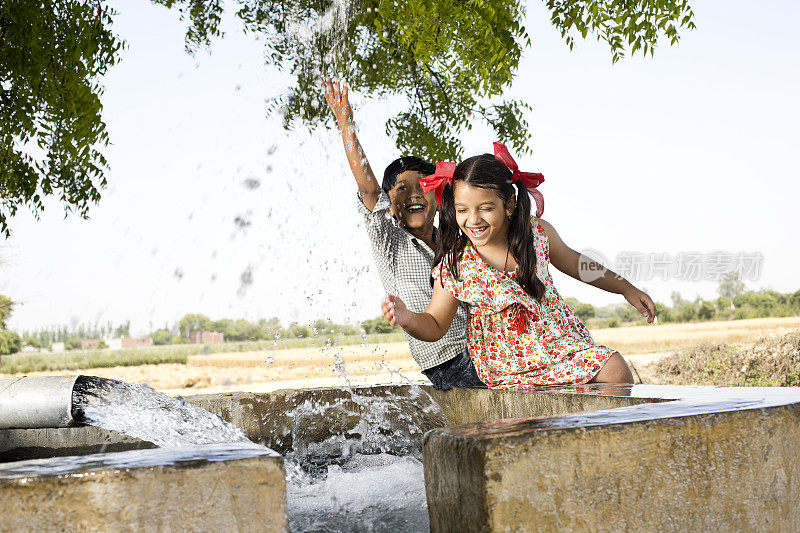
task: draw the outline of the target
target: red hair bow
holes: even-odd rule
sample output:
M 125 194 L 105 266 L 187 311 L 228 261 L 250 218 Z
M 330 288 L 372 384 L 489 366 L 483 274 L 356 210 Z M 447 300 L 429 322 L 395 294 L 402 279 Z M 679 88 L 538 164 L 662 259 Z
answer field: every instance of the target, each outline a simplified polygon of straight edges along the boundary
M 544 180 L 543 174 L 539 173 L 524 172 L 520 171 L 517 164 L 510 154 L 506 146 L 499 142 L 493 142 L 495 158 L 506 166 L 512 173 L 512 182 L 522 181 L 530 195 L 533 197 L 536 204 L 536 211 L 535 215 L 538 219 L 542 214 L 544 209 L 544 202 L 542 194 L 536 189 Z
M 421 187 L 425 193 L 435 189 L 435 199 L 437 204 L 441 204 L 441 199 L 444 185 L 452 183 L 452 179 L 456 166 L 456 162 L 438 162 L 436 165 L 435 173 L 426 177 L 420 178 L 419 182 Z

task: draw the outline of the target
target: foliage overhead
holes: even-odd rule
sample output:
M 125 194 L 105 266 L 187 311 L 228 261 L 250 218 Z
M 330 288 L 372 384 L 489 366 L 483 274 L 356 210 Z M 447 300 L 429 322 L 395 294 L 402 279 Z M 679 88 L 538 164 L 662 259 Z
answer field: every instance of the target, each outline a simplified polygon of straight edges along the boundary
M 0 5 L 0 141 L 0 235 L 10 236 L 8 219 L 15 214 L 19 206 L 29 206 L 36 217 L 44 209 L 43 198 L 52 195 L 58 197 L 67 211 L 86 217 L 89 205 L 100 200 L 99 190 L 106 186 L 105 170 L 107 166 L 102 150 L 110 142 L 101 114 L 102 87 L 99 80 L 117 60 L 121 44 L 110 30 L 112 11 L 98 1 L 80 0 L 4 0 Z
M 385 124 L 387 133 L 396 139 L 398 150 L 434 160 L 458 160 L 463 152 L 462 135 L 480 121 L 493 128 L 496 137 L 520 153 L 530 152 L 531 131 L 525 117 L 527 102 L 502 97 L 511 85 L 524 50 L 530 46 L 530 37 L 523 25 L 526 3 L 519 0 L 227 0 L 150 0 L 176 10 L 187 23 L 186 48 L 190 53 L 210 45 L 213 38 L 222 37 L 221 22 L 225 9 L 233 10 L 245 28 L 265 43 L 265 62 L 294 76 L 296 82 L 270 104 L 270 111 L 283 116 L 284 126 L 331 124 L 332 117 L 319 96 L 319 77 L 331 73 L 347 80 L 352 89 L 370 98 L 400 95 L 406 99 L 405 107 Z M 9 236 L 8 219 L 24 204 L 37 216 L 44 208 L 44 197 L 57 196 L 67 211 L 86 217 L 89 204 L 97 202 L 106 183 L 103 150 L 110 141 L 101 114 L 101 77 L 117 62 L 122 43 L 110 30 L 113 11 L 99 0 L 3 0 L 0 9 L 0 233 Z M 687 0 L 545 0 L 552 22 L 572 49 L 576 36 L 593 36 L 609 44 L 612 62 L 638 51 L 652 54 L 660 38 L 677 44 L 681 29 L 694 29 L 693 14 Z
M 530 152 L 531 133 L 523 112 L 531 108 L 527 102 L 502 97 L 511 85 L 524 50 L 532 43 L 521 21 L 525 19 L 525 2 L 514 0 L 364 0 L 350 3 L 343 0 L 230 0 L 247 30 L 264 38 L 267 62 L 295 75 L 297 83 L 272 102 L 271 110 L 282 114 L 287 128 L 299 123 L 313 127 L 319 119 L 330 125 L 331 114 L 317 96 L 320 76 L 333 73 L 345 79 L 353 89 L 373 98 L 404 94 L 408 105 L 386 123 L 386 133 L 395 139 L 399 151 L 434 160 L 458 160 L 463 152 L 461 137 L 479 120 L 494 129 L 497 138 L 522 153 Z M 693 14 L 687 0 L 646 0 L 619 2 L 612 0 L 546 0 L 552 21 L 572 49 L 576 36 L 594 35 L 609 44 L 614 63 L 629 52 L 653 53 L 659 39 L 666 36 L 672 45 L 679 41 L 678 28 L 694 29 Z M 221 35 L 222 0 L 152 0 L 178 10 L 189 23 L 185 45 L 190 52 L 210 45 L 212 38 Z M 311 31 L 330 26 L 333 31 Z
M 661 37 L 667 38 L 671 46 L 677 44 L 680 39 L 679 29 L 684 28 L 691 30 L 697 28 L 693 22 L 694 14 L 687 0 L 642 0 L 623 2 L 616 0 L 546 0 L 546 4 L 551 14 L 551 22 L 560 32 L 571 50 L 574 46 L 576 33 L 585 38 L 591 34 L 608 44 L 614 64 L 628 53 L 632 55 L 639 51 L 644 55 L 654 55 L 656 45 Z

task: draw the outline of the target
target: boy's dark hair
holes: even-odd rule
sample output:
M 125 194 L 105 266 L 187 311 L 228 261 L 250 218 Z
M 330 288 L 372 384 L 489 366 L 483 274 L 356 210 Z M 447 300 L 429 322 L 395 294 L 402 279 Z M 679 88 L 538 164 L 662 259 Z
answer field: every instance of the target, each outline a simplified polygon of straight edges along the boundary
M 504 204 L 516 195 L 516 200 L 514 210 L 509 220 L 508 241 L 510 251 L 518 265 L 516 280 L 526 293 L 538 301 L 543 297 L 545 291 L 543 283 L 536 277 L 536 258 L 533 233 L 530 220 L 531 212 L 531 200 L 523 181 L 511 182 L 512 172 L 491 154 L 484 154 L 466 159 L 457 166 L 452 177 L 452 183 L 445 186 L 443 190 L 439 215 L 439 227 L 434 265 L 439 265 L 443 260 L 455 279 L 459 280 L 458 264 L 469 241 L 466 235 L 460 231 L 456 218 L 454 203 L 454 184 L 460 180 L 472 186 L 491 190 L 495 192 Z
M 397 176 L 401 173 L 407 171 L 415 171 L 419 172 L 424 176 L 432 175 L 435 171 L 435 166 L 429 162 L 414 156 L 404 156 L 394 160 L 385 168 L 382 185 L 382 189 L 388 194 L 389 190 L 395 185 Z

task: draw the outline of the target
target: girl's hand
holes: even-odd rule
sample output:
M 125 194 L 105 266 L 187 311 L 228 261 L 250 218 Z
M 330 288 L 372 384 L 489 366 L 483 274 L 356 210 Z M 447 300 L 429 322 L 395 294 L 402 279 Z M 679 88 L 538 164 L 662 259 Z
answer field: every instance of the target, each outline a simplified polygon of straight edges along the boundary
M 623 295 L 629 303 L 633 306 L 646 318 L 648 323 L 652 323 L 656 318 L 656 312 L 655 305 L 651 298 L 646 293 L 632 286 L 629 290 L 623 293 Z
M 341 128 L 353 121 L 353 114 L 348 97 L 349 90 L 346 84 L 342 84 L 341 89 L 339 82 L 328 77 L 322 80 L 321 85 L 325 99 Z
M 387 294 L 381 305 L 382 311 L 385 319 L 392 325 L 398 325 L 402 327 L 406 326 L 410 322 L 411 316 L 403 301 L 397 296 Z

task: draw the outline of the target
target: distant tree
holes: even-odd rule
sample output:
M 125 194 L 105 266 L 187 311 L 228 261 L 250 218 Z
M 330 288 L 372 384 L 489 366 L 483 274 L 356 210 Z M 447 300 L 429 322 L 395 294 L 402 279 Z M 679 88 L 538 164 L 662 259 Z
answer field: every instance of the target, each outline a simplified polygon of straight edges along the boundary
M 664 323 L 673 321 L 674 317 L 672 309 L 664 304 L 659 302 L 655 302 L 656 310 L 656 314 L 660 323 Z
M 165 328 L 157 330 L 151 334 L 151 337 L 154 345 L 165 345 L 169 344 L 172 336 L 170 331 Z
M 114 338 L 130 337 L 130 321 L 121 324 L 114 329 Z
M 617 313 L 622 322 L 632 322 L 636 321 L 641 318 L 637 310 L 631 306 L 626 304 L 624 304 L 617 307 Z
M 745 289 L 745 284 L 740 279 L 739 273 L 735 271 L 731 271 L 723 275 L 723 276 L 719 283 L 718 290 L 718 294 L 722 297 L 732 300 L 737 296 L 743 293 Z
M 397 326 L 393 326 L 382 316 L 380 316 L 375 319 L 376 321 L 374 325 L 374 333 L 389 333 L 394 331 L 399 328 Z
M 81 346 L 81 339 L 76 337 L 71 337 L 64 341 L 65 348 L 66 350 L 70 350 L 79 349 Z
M 14 302 L 6 296 L 0 295 L 0 330 L 5 330 L 7 327 L 7 320 L 11 317 L 12 311 L 13 313 Z
M 800 290 L 798 290 L 790 295 L 788 301 L 789 299 L 789 304 L 795 309 L 799 311 L 800 311 Z
M 20 336 L 16 333 L 11 331 L 0 331 L 0 355 L 7 355 L 19 352 L 22 344 Z
M 200 314 L 186 314 L 179 320 L 178 327 L 181 334 L 187 340 L 190 333 L 197 331 L 209 331 L 212 327 L 212 323 L 210 319 L 204 315 Z
M 233 326 L 234 322 L 232 319 L 221 319 L 211 323 L 209 329 L 223 334 L 226 340 L 231 340 L 231 330 Z
M 341 326 L 339 333 L 344 336 L 352 336 L 357 335 L 361 332 L 359 328 L 349 324 L 346 324 Z
M 759 293 L 753 291 L 749 291 L 738 295 L 733 298 L 733 304 L 737 309 L 742 309 L 744 314 L 736 315 L 749 318 L 764 317 L 771 316 L 773 312 L 779 304 L 779 300 L 774 291 Z
M 109 348 L 108 344 L 102 339 L 100 339 L 98 345 L 98 349 L 105 349 Z
M 673 291 L 671 294 L 672 308 L 676 309 L 682 306 L 683 304 L 688 302 L 682 298 L 681 294 L 677 291 Z
M 702 301 L 702 302 L 697 310 L 697 316 L 702 320 L 709 320 L 713 318 L 716 313 L 716 309 L 713 303 L 709 301 Z
M 574 313 L 580 320 L 585 321 L 596 316 L 596 310 L 594 306 L 590 304 L 586 303 L 578 303 L 574 309 Z
M 722 296 L 717 298 L 715 302 L 716 307 L 718 311 L 722 312 L 723 311 L 729 311 L 733 307 L 733 303 L 731 299 L 726 297 Z
M 25 346 L 29 346 L 37 349 L 41 349 L 43 345 L 40 339 L 34 336 L 30 335 L 23 335 L 22 340 L 22 344 Z
M 677 311 L 677 315 L 680 321 L 685 322 L 689 322 L 693 320 L 697 317 L 697 309 L 695 305 L 689 302 L 687 302 L 680 307 Z
M 228 329 L 226 334 L 226 340 L 235 341 L 243 341 L 256 339 L 259 335 L 260 330 L 257 325 L 252 324 L 248 321 L 244 319 L 237 319 Z
M 184 344 L 186 343 L 186 339 L 185 339 L 180 335 L 174 335 L 170 340 L 169 344 L 176 345 Z
M 312 327 L 315 330 L 317 335 L 329 335 L 334 333 L 337 328 L 337 325 L 328 320 L 323 319 L 319 319 L 314 322 Z
M 308 338 L 310 335 L 310 331 L 307 326 L 301 325 L 295 323 L 289 326 L 288 332 L 288 336 L 296 338 Z
M 276 317 L 271 317 L 273 318 L 259 320 L 258 324 L 259 330 L 260 328 L 259 338 L 264 339 L 275 339 L 278 335 L 285 336 L 285 332 L 281 325 L 280 320 Z

